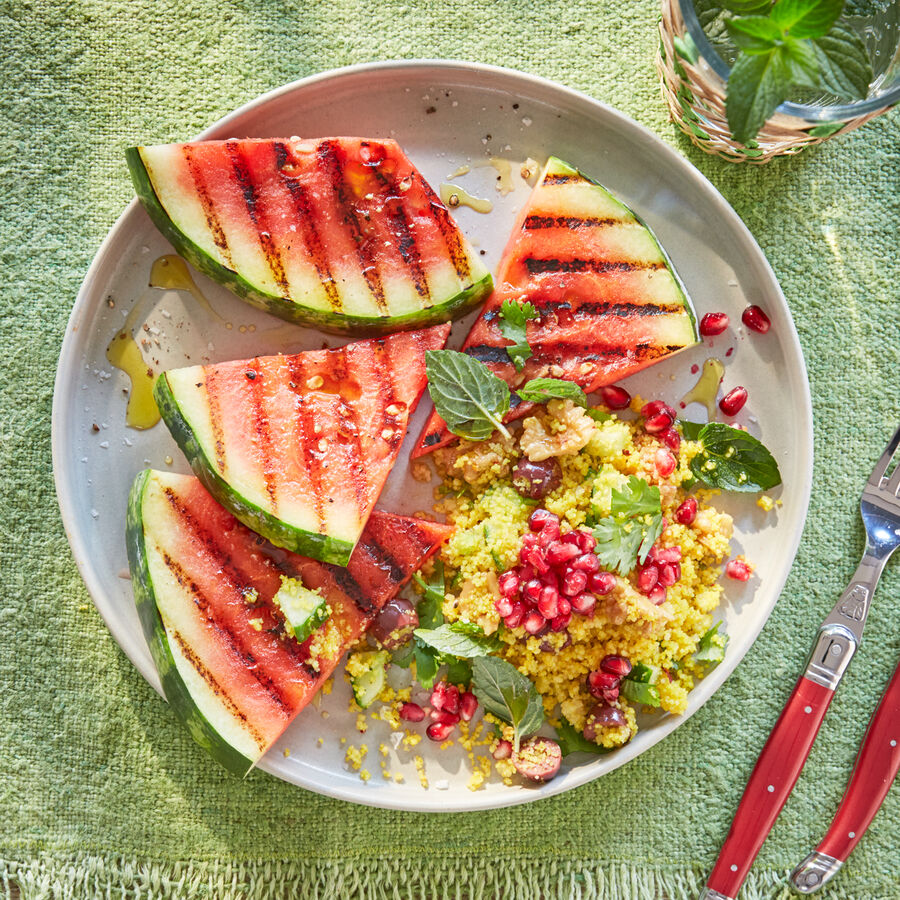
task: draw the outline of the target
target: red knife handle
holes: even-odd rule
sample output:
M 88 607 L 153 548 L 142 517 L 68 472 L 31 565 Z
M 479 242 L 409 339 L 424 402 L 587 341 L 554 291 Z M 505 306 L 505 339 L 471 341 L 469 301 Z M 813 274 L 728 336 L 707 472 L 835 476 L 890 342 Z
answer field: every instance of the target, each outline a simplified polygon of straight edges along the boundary
M 729 832 L 707 884 L 709 890 L 729 899 L 735 897 L 761 847 L 798 779 L 834 693 L 833 689 L 814 682 L 803 676 L 798 681 L 767 741 L 751 775 Z
M 841 861 L 846 860 L 871 822 L 887 794 L 900 768 L 900 665 L 899 663 L 872 717 L 855 763 L 854 769 L 832 825 L 816 850 Z

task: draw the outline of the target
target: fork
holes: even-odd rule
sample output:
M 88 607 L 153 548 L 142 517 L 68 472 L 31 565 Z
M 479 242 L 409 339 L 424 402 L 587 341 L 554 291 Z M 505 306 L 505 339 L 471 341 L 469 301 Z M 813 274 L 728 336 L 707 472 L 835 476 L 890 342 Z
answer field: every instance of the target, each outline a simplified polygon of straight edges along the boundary
M 837 687 L 859 645 L 875 588 L 889 557 L 900 544 L 900 463 L 887 475 L 900 443 L 899 427 L 876 464 L 863 490 L 860 507 L 866 534 L 866 545 L 862 559 L 848 586 L 820 628 L 806 667 L 773 729 L 752 772 L 729 831 L 700 900 L 734 900 L 754 860 L 798 779 Z M 824 871 L 815 871 L 813 877 L 824 878 Z

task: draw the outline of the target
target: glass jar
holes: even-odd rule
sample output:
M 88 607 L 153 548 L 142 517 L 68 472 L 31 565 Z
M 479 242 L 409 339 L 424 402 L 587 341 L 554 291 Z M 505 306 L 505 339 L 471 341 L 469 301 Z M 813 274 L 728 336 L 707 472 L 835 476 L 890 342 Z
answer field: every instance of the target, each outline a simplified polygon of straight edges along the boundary
M 725 110 L 725 91 L 730 65 L 719 53 L 702 28 L 692 0 L 663 0 L 657 67 L 661 78 L 663 95 L 673 120 L 700 149 L 731 161 L 762 163 L 778 155 L 798 153 L 807 146 L 850 131 L 889 109 L 900 100 L 900 2 L 892 2 L 884 12 L 868 20 L 859 17 L 849 21 L 862 35 L 873 62 L 875 76 L 865 100 L 851 102 L 783 103 L 767 121 L 754 140 L 745 145 L 734 140 L 728 127 Z

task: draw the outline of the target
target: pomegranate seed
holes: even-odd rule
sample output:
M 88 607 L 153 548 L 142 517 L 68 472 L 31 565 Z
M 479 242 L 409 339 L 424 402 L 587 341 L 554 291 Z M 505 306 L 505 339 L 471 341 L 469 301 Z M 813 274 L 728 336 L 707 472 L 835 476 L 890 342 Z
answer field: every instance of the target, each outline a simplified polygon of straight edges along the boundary
M 758 305 L 750 305 L 742 312 L 742 322 L 748 328 L 759 333 L 764 334 L 768 332 L 771 326 L 771 321 L 764 311 Z
M 558 527 L 560 521 L 556 515 L 543 508 L 538 508 L 533 511 L 529 518 L 529 526 L 532 532 L 540 532 L 548 522 L 555 522 Z
M 559 523 L 550 521 L 546 524 L 538 535 L 538 546 L 542 549 L 546 550 L 551 544 L 559 540 L 560 534 L 560 530 Z
M 578 557 L 571 562 L 570 568 L 576 571 L 580 571 L 590 575 L 599 571 L 600 566 L 600 562 L 597 556 L 591 552 L 587 552 Z
M 532 635 L 536 635 L 543 631 L 546 621 L 543 615 L 537 611 L 530 611 L 525 617 L 523 623 L 523 627 L 526 632 Z
M 432 723 L 426 730 L 428 738 L 436 742 L 441 742 L 447 739 L 459 721 L 459 716 L 446 713 L 442 713 L 440 718 Z
M 611 592 L 615 585 L 615 577 L 611 572 L 602 571 L 590 575 L 589 582 L 591 592 L 599 596 L 603 596 Z
M 590 672 L 587 678 L 587 682 L 589 693 L 599 699 L 603 699 L 603 693 L 608 690 L 614 688 L 618 688 L 620 680 L 619 676 L 598 669 Z
M 559 580 L 557 571 L 551 568 L 540 576 L 541 584 L 547 587 L 551 587 L 557 591 L 559 588 Z
M 459 711 L 459 701 L 460 697 L 458 688 L 444 681 L 440 681 L 434 687 L 430 699 L 431 705 L 437 710 L 456 715 Z
M 525 599 L 536 603 L 540 596 L 543 586 L 540 580 L 536 579 L 531 579 L 525 585 L 523 591 L 523 595 Z
M 507 597 L 500 597 L 495 602 L 495 608 L 498 614 L 503 618 L 504 618 L 512 614 L 514 605 L 512 599 Z
M 466 691 L 460 696 L 460 716 L 465 721 L 471 721 L 478 707 L 478 702 L 476 697 L 473 693 Z
M 588 576 L 585 572 L 569 569 L 563 577 L 563 583 L 561 587 L 561 592 L 568 597 L 572 597 L 584 591 L 587 586 Z
M 550 545 L 547 549 L 546 556 L 548 563 L 552 566 L 558 566 L 571 560 L 579 555 L 579 547 L 575 544 L 558 541 Z
M 623 678 L 630 674 L 632 667 L 630 660 L 625 657 L 618 655 L 607 655 L 601 660 L 600 669 L 604 672 Z
M 665 586 L 658 584 L 649 592 L 648 597 L 651 602 L 658 606 L 665 602 L 667 594 L 667 590 Z
M 734 416 L 742 409 L 746 402 L 748 397 L 748 391 L 742 386 L 737 386 L 724 396 L 719 402 L 720 409 L 728 416 Z
M 521 543 L 522 548 L 530 550 L 536 548 L 538 545 L 538 538 L 537 534 L 530 533 L 523 536 Z
M 551 620 L 551 630 L 555 632 L 560 632 L 566 629 L 571 622 L 572 614 L 571 606 L 567 603 L 568 609 L 565 611 L 562 610 L 562 602 L 560 605 L 560 613 Z
M 631 396 L 625 389 L 615 385 L 600 387 L 599 392 L 603 403 L 610 409 L 616 410 L 628 407 L 631 402 Z
M 681 444 L 681 436 L 677 430 L 671 427 L 666 431 L 662 432 L 660 436 L 661 440 L 675 453 L 679 451 Z
M 648 595 L 652 589 L 657 585 L 659 578 L 659 569 L 654 565 L 648 564 L 639 571 L 638 578 L 638 586 L 641 592 Z
M 667 563 L 662 566 L 659 571 L 659 583 L 665 587 L 668 587 L 674 585 L 678 579 L 676 575 L 675 564 L 669 564 Z
M 662 400 L 655 400 L 647 403 L 640 409 L 640 414 L 643 418 L 648 419 L 664 412 L 666 405 Z
M 684 525 L 688 525 L 692 524 L 696 516 L 698 507 L 696 499 L 690 496 L 678 507 L 675 513 L 676 521 Z
M 510 758 L 512 754 L 512 743 L 507 740 L 500 740 L 492 752 L 493 758 L 496 760 L 501 760 Z
M 582 553 L 591 553 L 595 549 L 597 541 L 593 534 L 589 531 L 581 529 L 576 530 L 577 538 L 577 544 Z
M 736 558 L 729 561 L 726 565 L 725 572 L 728 577 L 735 580 L 746 582 L 750 577 L 752 573 L 752 569 L 746 561 L 740 558 Z
M 659 434 L 664 432 L 671 428 L 673 418 L 669 417 L 666 413 L 662 412 L 644 421 L 644 429 L 650 434 Z
M 544 553 L 541 549 L 537 548 L 529 551 L 524 561 L 533 566 L 538 573 L 542 574 L 548 570 L 549 566 L 546 560 Z
M 537 605 L 538 612 L 546 619 L 551 619 L 559 613 L 558 605 L 559 597 L 558 591 L 551 587 L 546 587 L 542 589 Z
M 680 562 L 682 555 L 681 547 L 677 546 L 662 548 L 656 547 L 653 556 L 654 559 L 661 563 L 673 563 Z
M 526 614 L 527 609 L 524 603 L 518 602 L 513 604 L 513 612 L 504 618 L 504 623 L 507 627 L 512 629 L 520 626 Z
M 677 465 L 675 457 L 667 450 L 661 448 L 656 451 L 655 458 L 655 465 L 658 475 L 662 478 L 667 478 L 673 473 Z
M 728 328 L 729 322 L 729 318 L 727 314 L 723 312 L 706 313 L 702 318 L 699 327 L 699 333 L 703 336 L 715 336 L 721 334 Z
M 607 702 L 612 703 L 618 699 L 621 687 L 617 686 L 603 691 L 602 695 L 602 699 L 606 700 Z
M 582 615 L 587 617 L 591 616 L 595 608 L 596 600 L 592 594 L 588 593 L 582 593 L 575 596 L 570 599 L 572 609 Z
M 562 535 L 560 539 L 563 543 L 578 546 L 579 540 L 579 531 L 573 530 Z
M 418 704 L 411 702 L 404 702 L 400 708 L 399 713 L 399 717 L 405 721 L 416 722 L 422 721 L 425 717 L 425 710 Z
M 516 594 L 519 589 L 519 577 L 515 572 L 510 570 L 501 574 L 498 580 L 498 588 L 501 595 L 505 597 L 510 597 Z

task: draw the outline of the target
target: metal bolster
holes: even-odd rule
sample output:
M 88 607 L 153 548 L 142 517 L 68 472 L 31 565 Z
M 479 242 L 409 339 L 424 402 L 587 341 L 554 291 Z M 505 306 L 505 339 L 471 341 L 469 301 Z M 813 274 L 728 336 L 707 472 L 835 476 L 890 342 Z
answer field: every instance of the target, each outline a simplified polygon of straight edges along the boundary
M 818 890 L 828 882 L 840 869 L 843 863 L 842 861 L 814 850 L 795 868 L 790 877 L 791 883 L 796 890 L 804 894 L 809 894 Z
M 705 887 L 697 900 L 732 900 L 732 898 L 712 889 Z
M 845 626 L 833 623 L 826 623 L 820 628 L 817 640 L 810 654 L 804 674 L 807 679 L 831 690 L 835 690 L 858 647 L 858 640 L 852 631 Z

